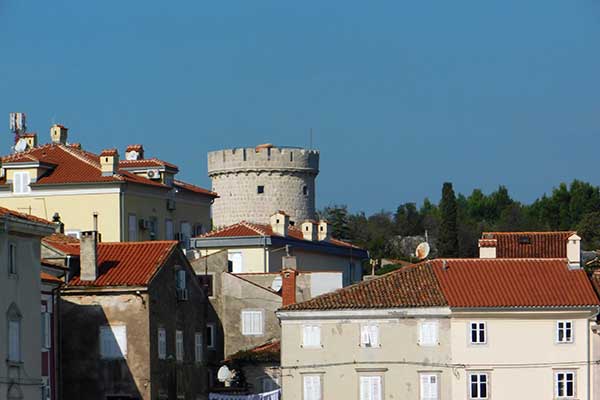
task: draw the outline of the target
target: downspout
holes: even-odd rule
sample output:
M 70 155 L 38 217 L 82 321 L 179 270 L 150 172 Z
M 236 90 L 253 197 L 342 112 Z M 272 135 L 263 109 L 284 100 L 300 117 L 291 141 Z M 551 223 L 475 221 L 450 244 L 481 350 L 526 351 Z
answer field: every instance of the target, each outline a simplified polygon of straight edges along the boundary
M 267 248 L 266 239 L 266 235 L 263 235 L 263 261 L 264 267 L 263 265 L 264 270 L 264 274 L 268 272 L 267 267 Z
M 125 217 L 124 208 L 124 191 L 122 186 L 120 187 L 119 198 L 119 209 L 120 217 L 119 215 L 120 223 L 120 240 L 121 242 L 125 241 L 124 230 L 124 215 Z
M 591 330 L 591 321 L 592 317 L 595 321 L 600 312 L 600 309 L 597 308 L 595 313 L 591 317 L 587 319 L 587 400 L 591 400 L 591 391 L 592 381 L 591 383 L 592 374 L 591 370 L 592 366 L 591 342 L 592 339 L 590 334 Z

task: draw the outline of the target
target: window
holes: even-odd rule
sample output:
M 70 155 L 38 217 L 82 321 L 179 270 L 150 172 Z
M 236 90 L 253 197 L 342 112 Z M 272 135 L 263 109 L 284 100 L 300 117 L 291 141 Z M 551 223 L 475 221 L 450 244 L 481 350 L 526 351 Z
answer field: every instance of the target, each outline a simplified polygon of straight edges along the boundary
M 13 179 L 13 193 L 28 193 L 31 191 L 30 184 L 30 176 L 29 172 L 17 171 L 19 172 L 14 172 Z
M 263 311 L 259 310 L 242 310 L 241 315 L 242 334 L 247 336 L 250 335 L 263 335 Z
M 575 398 L 575 373 L 572 371 L 557 371 L 555 374 L 555 396 L 558 398 Z
M 231 266 L 229 270 L 233 273 L 242 273 L 243 271 L 243 261 L 242 252 L 238 251 L 229 251 L 228 254 L 228 262 L 229 260 Z
M 258 185 L 257 188 L 257 194 L 264 194 L 264 185 Z
M 51 389 L 48 378 L 46 377 L 42 377 L 41 400 L 51 400 Z
M 79 239 L 81 238 L 81 230 L 76 229 L 72 229 L 70 230 L 65 230 L 65 235 L 68 236 L 70 236 Z
M 183 337 L 183 331 L 177 329 L 176 334 L 176 360 L 179 361 L 183 361 L 184 354 Z
M 486 322 L 470 322 L 470 342 L 473 344 L 486 344 Z
M 16 244 L 12 243 L 9 243 L 8 248 L 8 273 L 11 275 L 15 275 L 17 272 L 17 248 Z
M 9 320 L 8 323 L 8 339 L 9 343 L 8 350 L 8 360 L 14 362 L 21 362 L 21 345 L 20 341 L 21 337 L 21 321 L 19 317 L 19 319 Z
M 321 331 L 320 326 L 314 325 L 305 325 L 303 328 L 303 347 L 321 347 Z
M 120 359 L 125 358 L 127 351 L 127 345 L 126 326 L 122 325 L 115 325 L 113 326 L 104 326 L 100 327 L 100 354 L 102 359 Z
M 438 400 L 438 376 L 435 374 L 420 374 L 420 400 Z
M 382 393 L 381 376 L 360 376 L 360 400 L 382 400 Z
M 178 290 L 182 290 L 186 289 L 186 271 L 183 269 L 178 269 L 176 272 L 176 287 Z
M 165 328 L 158 328 L 158 358 L 163 360 L 166 359 L 167 352 L 166 345 L 166 332 Z
M 361 346 L 366 347 L 379 347 L 379 326 L 372 324 L 369 324 L 361 326 Z
M 201 362 L 203 357 L 203 346 L 202 333 L 196 332 L 195 335 L 195 361 L 197 362 Z
M 487 373 L 470 373 L 469 376 L 469 387 L 470 399 L 487 399 L 489 394 L 488 385 L 489 381 Z
M 166 219 L 165 222 L 165 239 L 168 240 L 174 240 L 174 228 L 173 221 L 170 219 Z
M 308 194 L 308 188 L 306 185 L 302 187 L 302 192 L 304 196 L 307 196 Z
M 189 248 L 189 242 L 191 237 L 192 231 L 192 227 L 190 223 L 186 221 L 180 222 L 181 243 L 182 241 L 185 247 L 185 248 Z
M 41 314 L 41 321 L 42 343 L 42 349 L 51 349 L 51 314 L 45 310 Z
M 199 281 L 200 286 L 204 288 L 207 296 L 212 297 L 213 295 L 213 279 L 214 279 L 213 275 L 209 274 L 207 275 L 197 275 L 198 283 Z
M 438 325 L 437 321 L 424 321 L 420 323 L 419 341 L 420 346 L 434 346 L 438 345 Z
M 214 349 L 215 347 L 215 341 L 216 325 L 213 323 L 208 323 L 206 329 L 206 334 L 207 348 L 210 349 Z
M 129 214 L 128 219 L 128 240 L 131 241 L 137 241 L 138 239 L 138 229 L 137 218 L 135 214 Z
M 573 337 L 572 333 L 573 333 L 572 321 L 557 321 L 557 334 L 556 339 L 558 343 L 573 343 Z
M 322 400 L 322 396 L 321 375 L 303 375 L 303 400 Z
M 158 236 L 159 232 L 158 231 L 158 221 L 156 217 L 150 217 L 148 221 L 149 221 L 149 226 L 148 228 L 150 236 L 150 240 L 156 240 Z

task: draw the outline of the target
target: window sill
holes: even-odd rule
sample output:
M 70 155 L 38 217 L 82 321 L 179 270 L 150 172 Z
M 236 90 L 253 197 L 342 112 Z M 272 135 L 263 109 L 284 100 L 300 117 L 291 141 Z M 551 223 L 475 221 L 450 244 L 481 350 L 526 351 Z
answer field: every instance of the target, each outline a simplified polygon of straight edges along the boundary
M 321 345 L 301 345 L 300 347 L 304 349 L 321 349 L 325 346 Z

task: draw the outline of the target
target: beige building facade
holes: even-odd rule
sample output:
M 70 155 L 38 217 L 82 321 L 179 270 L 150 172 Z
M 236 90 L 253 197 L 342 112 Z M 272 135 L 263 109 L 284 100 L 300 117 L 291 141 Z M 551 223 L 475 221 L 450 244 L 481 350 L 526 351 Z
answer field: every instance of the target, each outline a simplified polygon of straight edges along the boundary
M 40 350 L 42 334 L 41 325 L 40 300 L 41 283 L 40 244 L 41 238 L 52 233 L 54 229 L 49 222 L 36 218 L 0 208 L 0 271 L 0 339 L 0 399 L 13 399 L 36 400 L 41 399 L 43 384 L 41 370 L 41 354 Z

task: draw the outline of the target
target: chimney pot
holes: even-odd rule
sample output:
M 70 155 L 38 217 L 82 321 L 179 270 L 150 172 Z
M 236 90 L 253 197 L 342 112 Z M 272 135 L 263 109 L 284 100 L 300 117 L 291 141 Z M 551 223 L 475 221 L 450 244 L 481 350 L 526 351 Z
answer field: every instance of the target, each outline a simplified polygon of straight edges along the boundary
M 58 124 L 54 124 L 51 128 L 50 131 L 52 143 L 65 145 L 67 143 L 67 139 L 68 135 L 67 136 L 68 129 L 62 125 Z
M 296 280 L 298 273 L 296 269 L 283 269 L 281 273 L 282 277 L 282 306 L 284 307 L 296 303 Z
M 135 145 L 131 145 L 127 146 L 125 153 L 125 159 L 128 160 L 140 160 L 144 159 L 144 150 L 143 145 L 139 144 L 133 144 Z
M 581 267 L 581 237 L 575 233 L 568 238 L 567 245 L 567 257 L 569 265 L 573 269 Z
M 483 238 L 478 241 L 479 250 L 481 259 L 493 259 L 497 258 L 497 239 L 489 238 Z
M 304 240 L 313 241 L 317 240 L 317 227 L 314 221 L 310 220 L 307 220 L 301 224 L 301 228 Z
M 329 241 L 331 238 L 331 228 L 329 223 L 325 220 L 320 220 L 318 224 L 318 240 L 321 241 Z
M 100 155 L 100 160 L 102 176 L 112 176 L 118 173 L 119 155 L 117 149 L 107 149 L 102 151 Z
M 288 236 L 288 230 L 290 223 L 290 218 L 284 211 L 278 211 L 270 217 L 270 224 L 272 229 L 275 234 L 282 236 Z
M 92 281 L 96 280 L 98 276 L 97 253 L 98 231 L 85 231 L 81 232 L 80 243 L 80 279 L 86 281 Z

